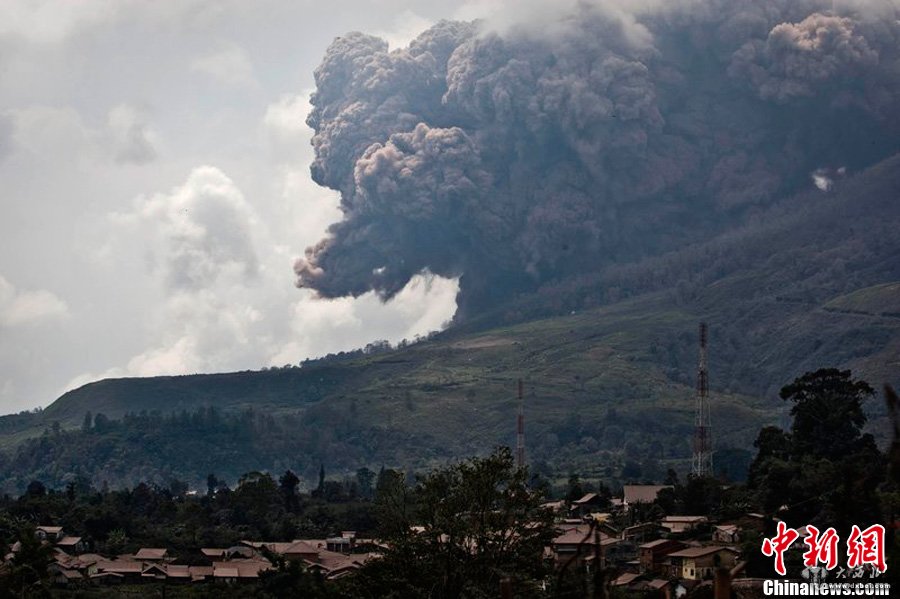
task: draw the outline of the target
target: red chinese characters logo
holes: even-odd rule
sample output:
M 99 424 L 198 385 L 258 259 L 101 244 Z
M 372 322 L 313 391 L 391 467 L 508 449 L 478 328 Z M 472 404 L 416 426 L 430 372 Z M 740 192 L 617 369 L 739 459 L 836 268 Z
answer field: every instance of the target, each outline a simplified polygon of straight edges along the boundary
M 873 525 L 863 530 L 854 525 L 847 543 L 847 565 L 851 570 L 856 569 L 861 572 L 864 567 L 869 566 L 879 573 L 886 571 L 884 539 L 886 529 L 881 525 Z M 839 537 L 834 528 L 829 528 L 823 532 L 814 526 L 806 525 L 807 534 L 804 541 L 808 548 L 803 555 L 803 564 L 808 568 L 816 568 L 822 563 L 828 571 L 838 566 L 838 553 Z M 775 558 L 775 571 L 782 576 L 786 575 L 784 560 L 784 553 L 801 537 L 798 531 L 779 521 L 777 527 L 777 531 L 774 537 L 764 539 L 762 545 L 763 555 Z
M 803 555 L 803 562 L 806 567 L 817 567 L 819 563 L 823 563 L 828 570 L 834 569 L 838 563 L 838 546 L 839 538 L 834 528 L 828 528 L 825 532 L 820 535 L 820 531 L 812 525 L 807 525 L 808 534 L 804 541 L 809 548 Z
M 798 532 L 792 528 L 788 528 L 784 522 L 779 521 L 777 527 L 777 534 L 773 539 L 765 538 L 762 544 L 762 553 L 767 556 L 775 556 L 775 569 L 778 574 L 784 576 L 786 572 L 784 564 L 784 553 L 800 536 Z
M 850 537 L 847 542 L 848 568 L 855 568 L 869 564 L 881 571 L 886 570 L 884 543 L 885 530 L 882 525 L 873 525 L 861 531 L 858 526 L 853 525 Z

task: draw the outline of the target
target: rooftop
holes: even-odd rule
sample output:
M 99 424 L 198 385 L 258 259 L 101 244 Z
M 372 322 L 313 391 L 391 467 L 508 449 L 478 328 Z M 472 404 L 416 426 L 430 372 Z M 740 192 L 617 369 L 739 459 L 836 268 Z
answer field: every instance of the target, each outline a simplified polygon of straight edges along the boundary
M 593 501 L 599 497 L 596 493 L 587 493 L 579 499 L 573 502 L 574 504 L 579 505 L 588 503 Z
M 167 550 L 164 548 L 140 548 L 136 554 L 134 555 L 135 559 L 142 560 L 160 560 L 167 556 Z
M 657 547 L 673 543 L 678 543 L 680 542 L 670 539 L 659 539 L 643 544 L 639 546 L 642 549 L 648 549 Z
M 671 522 L 696 522 L 703 521 L 707 520 L 706 516 L 694 515 L 695 516 L 677 515 L 673 515 L 669 516 L 665 516 L 662 521 Z
M 671 553 L 669 557 L 682 558 L 694 558 L 701 557 L 723 551 L 729 551 L 733 553 L 739 553 L 734 549 L 729 547 L 713 546 L 703 546 L 699 547 L 691 547 Z

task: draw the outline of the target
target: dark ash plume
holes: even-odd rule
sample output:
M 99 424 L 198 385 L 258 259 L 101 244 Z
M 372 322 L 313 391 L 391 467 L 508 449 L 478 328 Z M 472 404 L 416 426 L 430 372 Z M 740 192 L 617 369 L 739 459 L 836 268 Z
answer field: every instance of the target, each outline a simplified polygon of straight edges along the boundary
M 864 166 L 899 149 L 900 26 L 896 7 L 870 12 L 865 2 L 833 15 L 829 3 L 806 0 L 698 0 L 685 7 L 637 11 L 629 15 L 585 2 L 541 27 L 525 24 L 500 34 L 476 23 L 442 22 L 422 34 L 407 48 L 389 52 L 385 41 L 355 32 L 333 42 L 315 75 L 317 87 L 308 121 L 315 130 L 314 181 L 340 192 L 344 218 L 295 265 L 299 285 L 314 288 L 327 297 L 375 291 L 388 298 L 421 271 L 460 277 L 460 316 L 550 281 L 684 245 L 810 182 L 809 173 L 825 165 Z

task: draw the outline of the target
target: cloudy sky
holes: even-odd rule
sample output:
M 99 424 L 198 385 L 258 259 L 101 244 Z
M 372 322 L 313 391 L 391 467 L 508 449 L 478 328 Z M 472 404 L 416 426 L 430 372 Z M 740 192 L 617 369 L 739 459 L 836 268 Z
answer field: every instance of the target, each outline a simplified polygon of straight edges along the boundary
M 324 301 L 294 287 L 293 261 L 339 217 L 336 194 L 313 185 L 308 174 L 311 132 L 304 123 L 315 69 L 332 38 L 355 29 L 380 34 L 394 46 L 403 44 L 439 18 L 471 18 L 498 10 L 492 2 L 447 3 L 410 0 L 229 2 L 220 0 L 51 2 L 22 0 L 0 3 L 0 339 L 0 412 L 7 413 L 49 404 L 64 391 L 97 378 L 253 369 L 298 362 L 303 358 L 360 346 L 372 340 L 409 338 L 440 327 L 455 311 L 456 281 L 417 278 L 387 306 L 371 296 Z

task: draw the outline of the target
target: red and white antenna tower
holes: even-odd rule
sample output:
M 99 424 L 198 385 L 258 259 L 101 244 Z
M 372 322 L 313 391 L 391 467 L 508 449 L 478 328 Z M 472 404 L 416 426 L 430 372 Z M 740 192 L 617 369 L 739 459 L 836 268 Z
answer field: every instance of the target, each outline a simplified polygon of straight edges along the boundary
M 696 476 L 709 476 L 713 473 L 711 426 L 707 361 L 707 348 L 708 330 L 706 322 L 701 322 L 699 326 L 699 360 L 695 404 L 695 428 L 693 441 L 692 474 Z
M 518 402 L 517 433 L 516 462 L 518 468 L 525 468 L 525 441 L 524 418 L 524 404 L 523 383 L 522 379 L 518 379 Z

